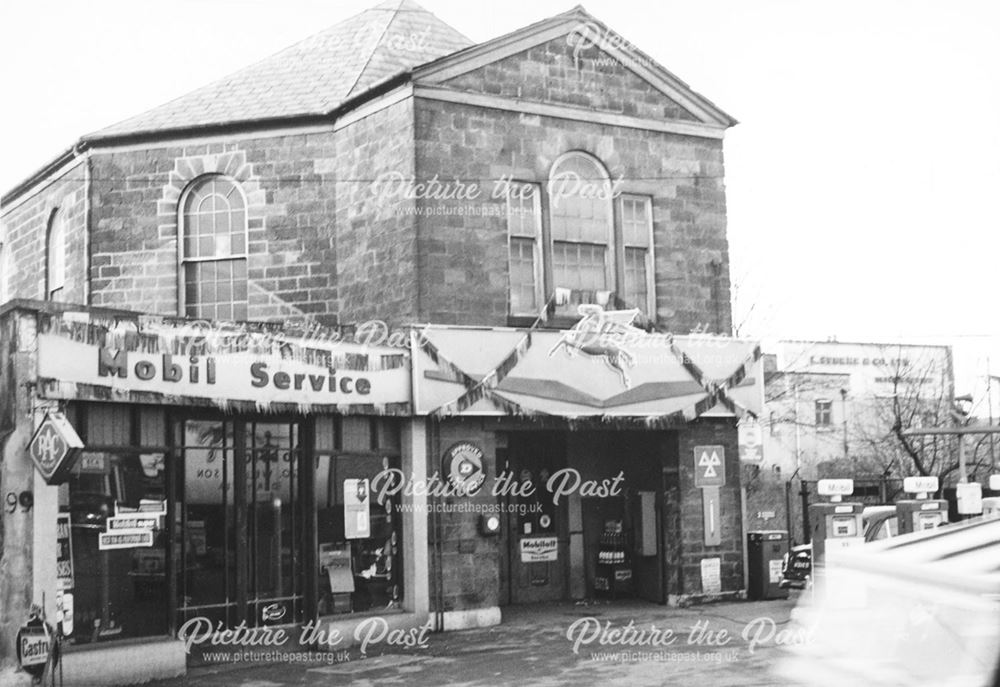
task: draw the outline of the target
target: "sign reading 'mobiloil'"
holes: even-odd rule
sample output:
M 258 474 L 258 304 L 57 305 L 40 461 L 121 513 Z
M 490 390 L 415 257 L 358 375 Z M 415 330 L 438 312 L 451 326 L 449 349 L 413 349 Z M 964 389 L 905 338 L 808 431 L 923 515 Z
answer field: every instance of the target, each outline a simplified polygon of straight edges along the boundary
M 368 355 L 375 361 L 381 361 L 383 351 L 367 350 L 360 346 L 330 346 L 325 358 L 334 364 L 327 366 L 299 357 L 289 356 L 282 350 L 222 351 L 205 355 L 180 355 L 156 351 L 115 349 L 74 340 L 55 334 L 39 334 L 38 377 L 46 382 L 44 395 L 54 398 L 85 398 L 96 394 L 94 388 L 110 389 L 113 396 L 126 397 L 131 393 L 141 393 L 144 402 L 174 402 L 186 398 L 202 401 L 249 401 L 259 403 L 283 403 L 329 405 L 369 404 L 379 405 L 408 403 L 410 396 L 409 370 L 406 364 L 386 369 L 337 369 L 336 361 L 347 355 Z

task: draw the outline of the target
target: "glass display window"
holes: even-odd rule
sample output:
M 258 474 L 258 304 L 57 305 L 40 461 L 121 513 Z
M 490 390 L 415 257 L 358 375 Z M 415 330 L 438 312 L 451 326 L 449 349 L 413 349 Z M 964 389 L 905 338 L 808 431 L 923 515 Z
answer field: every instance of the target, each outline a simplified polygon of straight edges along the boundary
M 58 550 L 66 553 L 72 564 L 59 568 L 61 593 L 72 597 L 73 628 L 67 639 L 72 644 L 85 644 L 119 639 L 165 635 L 168 631 L 167 555 L 165 453 L 123 449 L 112 451 L 84 451 L 78 459 L 68 484 L 68 506 L 62 510 L 69 518 L 69 546 L 60 545 Z
M 381 472 L 399 469 L 398 434 L 384 421 L 372 421 L 370 433 L 360 422 L 339 423 L 329 430 L 336 433 L 336 440 L 324 440 L 323 422 L 318 423 L 317 446 L 334 450 L 318 453 L 316 458 L 315 501 L 317 520 L 319 580 L 318 615 L 369 611 L 398 607 L 402 599 L 401 518 L 398 495 L 388 494 L 377 488 Z M 351 451 L 338 451 L 335 446 L 342 445 L 346 436 L 349 440 Z M 370 437 L 370 444 L 365 444 L 358 437 Z

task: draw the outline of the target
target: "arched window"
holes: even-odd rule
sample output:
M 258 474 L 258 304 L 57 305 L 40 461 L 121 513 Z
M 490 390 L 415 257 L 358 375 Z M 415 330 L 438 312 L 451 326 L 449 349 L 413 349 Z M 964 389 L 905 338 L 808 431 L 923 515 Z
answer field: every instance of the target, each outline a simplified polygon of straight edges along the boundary
M 45 294 L 46 300 L 55 301 L 62 301 L 65 296 L 64 288 L 65 284 L 65 232 L 64 213 L 57 208 L 52 214 L 49 222 L 46 245 L 46 287 Z
M 601 164 L 591 156 L 578 152 L 571 152 L 557 160 L 550 173 L 548 188 L 551 224 L 552 258 L 554 287 L 583 291 L 598 291 L 613 290 L 614 274 L 614 235 L 610 178 Z
M 242 191 L 233 180 L 216 174 L 195 179 L 182 196 L 180 225 L 181 229 L 180 256 L 182 267 L 182 313 L 188 316 L 209 319 L 242 320 L 248 317 L 247 271 L 247 227 L 246 202 Z

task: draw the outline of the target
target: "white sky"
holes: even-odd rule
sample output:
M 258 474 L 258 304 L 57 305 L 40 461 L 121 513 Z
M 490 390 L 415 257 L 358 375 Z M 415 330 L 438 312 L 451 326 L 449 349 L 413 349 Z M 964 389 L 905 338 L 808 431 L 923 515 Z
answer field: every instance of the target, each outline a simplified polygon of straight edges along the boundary
M 742 122 L 725 140 L 732 275 L 738 286 L 736 317 L 746 335 L 768 338 L 809 338 L 874 341 L 901 338 L 917 343 L 953 343 L 959 392 L 975 391 L 979 400 L 989 355 L 993 374 L 1000 374 L 1000 315 L 997 311 L 1000 230 L 995 204 L 1000 191 L 1000 4 L 988 0 L 839 0 L 831 3 L 794 0 L 671 0 L 645 3 L 626 0 L 586 0 L 584 7 Z M 250 63 L 377 3 L 373 0 L 339 2 L 312 0 L 93 0 L 23 1 L 0 8 L 0 68 L 4 93 L 0 187 L 4 192 L 85 134 L 159 104 Z M 538 0 L 500 3 L 471 0 L 421 0 L 421 4 L 477 42 L 569 9 L 575 0 Z

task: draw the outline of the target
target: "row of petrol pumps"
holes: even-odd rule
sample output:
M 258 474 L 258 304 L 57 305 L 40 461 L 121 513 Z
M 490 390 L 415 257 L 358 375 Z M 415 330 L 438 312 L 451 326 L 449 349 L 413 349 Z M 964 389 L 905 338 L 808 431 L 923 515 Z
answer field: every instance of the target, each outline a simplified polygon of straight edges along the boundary
M 809 504 L 807 518 L 811 547 L 807 575 L 813 575 L 825 566 L 828 552 L 863 545 L 866 540 L 863 503 L 843 501 L 854 493 L 853 479 L 826 479 L 818 481 L 817 490 L 820 496 L 828 497 L 830 501 Z M 781 581 L 795 561 L 789 552 L 788 531 L 760 531 L 748 533 L 748 597 L 755 600 L 787 598 L 788 593 Z M 930 499 L 929 495 L 938 491 L 939 483 L 937 476 L 904 478 L 904 491 L 914 497 L 898 501 L 895 505 L 897 536 L 936 528 L 949 522 L 949 501 L 942 499 Z M 966 516 L 1000 517 L 1000 496 L 982 498 L 980 484 L 964 482 L 957 491 L 959 515 Z M 992 475 L 989 484 L 991 491 L 1000 492 L 1000 475 Z

